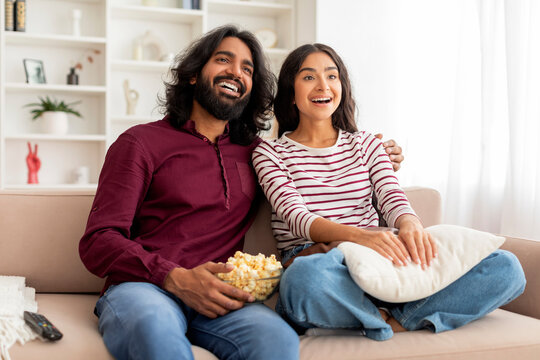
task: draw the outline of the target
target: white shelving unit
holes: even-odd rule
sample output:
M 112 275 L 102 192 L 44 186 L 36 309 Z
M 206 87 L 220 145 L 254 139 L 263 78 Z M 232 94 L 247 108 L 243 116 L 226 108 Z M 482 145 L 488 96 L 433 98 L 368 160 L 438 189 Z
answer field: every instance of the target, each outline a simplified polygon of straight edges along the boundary
M 4 0 L 0 5 L 0 189 L 33 190 L 51 189 L 68 190 L 95 189 L 106 151 L 119 134 L 132 126 L 162 118 L 157 103 L 158 94 L 162 94 L 173 58 L 195 39 L 215 27 L 230 23 L 254 32 L 261 29 L 270 29 L 276 33 L 278 40 L 275 47 L 265 50 L 275 72 L 285 57 L 296 45 L 295 0 L 201 0 L 201 9 L 182 9 L 182 0 L 27 0 L 27 32 L 4 31 Z M 51 135 L 42 133 L 39 120 L 32 121 L 30 112 L 24 105 L 37 101 L 40 96 L 48 96 L 69 102 L 81 101 L 75 108 L 83 115 L 83 120 L 70 115 L 70 129 L 67 135 Z M 42 164 L 39 174 L 40 185 L 26 185 L 27 171 L 25 160 L 28 151 L 27 142 L 39 145 L 39 154 Z M 43 61 L 47 84 L 27 84 L 22 59 L 38 59 Z M 128 115 L 123 83 L 129 80 L 129 87 L 139 94 L 134 114 Z M 90 168 L 90 184 L 72 184 L 72 174 L 79 165 Z M 70 67 L 78 60 L 84 65 L 79 73 L 79 85 L 66 85 L 66 78 Z M 82 13 L 80 35 L 74 35 L 72 28 L 72 11 L 78 8 Z M 154 40 L 137 47 L 137 42 L 148 33 Z M 93 63 L 88 62 L 85 57 L 94 50 L 99 50 L 100 54 L 93 54 Z

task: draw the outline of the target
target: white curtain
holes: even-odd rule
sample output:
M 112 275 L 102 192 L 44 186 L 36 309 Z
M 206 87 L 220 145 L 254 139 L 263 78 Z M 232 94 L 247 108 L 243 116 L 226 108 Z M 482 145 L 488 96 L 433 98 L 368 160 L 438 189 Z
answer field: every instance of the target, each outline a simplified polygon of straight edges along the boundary
M 506 50 L 507 63 L 508 91 L 509 162 L 507 169 L 501 225 L 501 232 L 533 238 L 540 239 L 540 2 L 536 0 L 523 1 L 508 0 L 505 4 L 506 34 L 507 43 Z
M 443 196 L 443 221 L 497 233 L 540 240 L 540 0 L 379 0 L 341 1 L 343 8 L 336 10 L 336 1 L 321 0 L 318 5 L 317 40 L 331 45 L 341 54 L 349 67 L 359 108 L 359 127 L 396 139 L 404 149 L 406 158 L 399 175 L 402 185 L 421 185 L 436 188 Z M 327 24 L 332 12 L 340 20 L 338 24 Z

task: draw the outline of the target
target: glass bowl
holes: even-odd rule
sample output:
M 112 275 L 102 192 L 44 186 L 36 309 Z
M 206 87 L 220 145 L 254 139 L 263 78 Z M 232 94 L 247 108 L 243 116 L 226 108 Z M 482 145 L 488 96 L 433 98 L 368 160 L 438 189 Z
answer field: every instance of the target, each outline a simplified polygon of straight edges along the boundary
M 248 278 L 250 277 L 240 278 L 240 277 L 229 279 L 224 279 L 223 281 L 254 296 L 256 302 L 263 302 L 270 298 L 277 290 L 283 271 L 282 269 L 279 269 L 279 274 L 271 277 L 263 278 Z

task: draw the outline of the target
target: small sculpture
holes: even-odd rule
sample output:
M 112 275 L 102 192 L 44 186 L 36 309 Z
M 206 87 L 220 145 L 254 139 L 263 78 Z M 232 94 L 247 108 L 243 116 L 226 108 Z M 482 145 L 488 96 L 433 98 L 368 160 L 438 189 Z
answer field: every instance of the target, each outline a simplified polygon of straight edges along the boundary
M 136 90 L 132 89 L 129 88 L 129 80 L 125 79 L 123 84 L 124 86 L 124 91 L 126 100 L 127 108 L 126 113 L 127 111 L 127 115 L 134 115 L 135 113 L 135 108 L 137 104 L 137 102 L 139 98 L 139 94 Z
M 37 155 L 38 150 L 38 146 L 36 143 L 34 149 L 32 153 L 32 147 L 30 142 L 27 142 L 29 152 L 26 158 L 26 161 L 28 169 L 28 184 L 38 184 L 38 172 L 41 166 L 41 162 Z
M 75 184 L 88 184 L 89 182 L 89 167 L 87 166 L 80 166 L 76 168 L 75 168 L 73 172 L 73 180 Z
M 134 39 L 133 58 L 135 60 L 160 61 L 161 57 L 167 52 L 165 50 L 166 46 L 162 39 L 160 38 L 151 31 L 147 30 L 144 35 L 138 37 Z

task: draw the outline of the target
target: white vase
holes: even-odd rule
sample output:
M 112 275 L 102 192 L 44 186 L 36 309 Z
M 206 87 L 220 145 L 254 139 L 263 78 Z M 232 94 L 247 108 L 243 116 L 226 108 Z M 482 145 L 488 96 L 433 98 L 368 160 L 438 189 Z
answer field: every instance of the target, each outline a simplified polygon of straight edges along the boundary
M 68 118 L 67 113 L 61 111 L 55 112 L 51 111 L 47 111 L 42 113 L 40 117 L 42 122 L 42 128 L 43 132 L 47 134 L 51 134 L 60 135 L 67 134 L 68 130 Z

